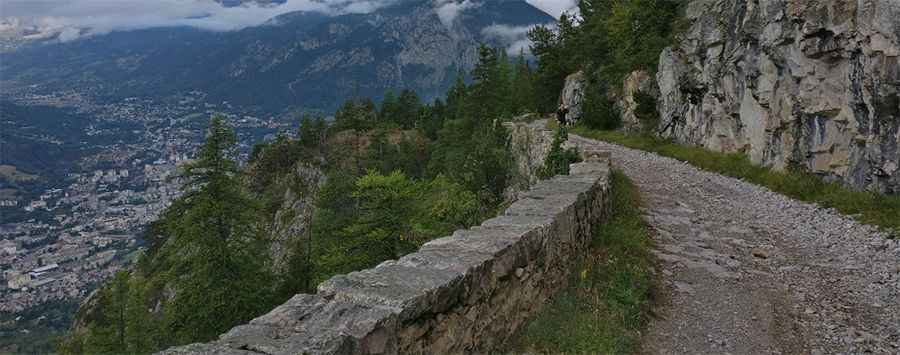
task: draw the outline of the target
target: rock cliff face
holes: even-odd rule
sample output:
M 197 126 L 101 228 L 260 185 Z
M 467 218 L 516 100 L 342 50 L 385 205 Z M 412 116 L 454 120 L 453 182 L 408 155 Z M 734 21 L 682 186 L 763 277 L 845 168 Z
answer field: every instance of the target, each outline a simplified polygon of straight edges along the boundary
M 309 237 L 309 229 L 315 209 L 315 197 L 319 190 L 326 180 L 324 173 L 317 167 L 303 164 L 296 167 L 292 173 L 285 177 L 286 186 L 281 208 L 276 211 L 272 224 L 271 235 L 272 242 L 271 250 L 274 269 L 276 273 L 284 272 L 284 266 L 290 256 L 289 250 L 292 243 L 301 242 Z
M 638 107 L 638 103 L 635 95 L 639 92 L 654 96 L 658 96 L 658 94 L 653 77 L 645 71 L 635 71 L 624 77 L 622 90 L 619 94 L 616 101 L 622 116 L 623 129 L 634 132 L 641 131 L 644 124 L 638 117 L 636 113 Z
M 900 193 L 900 28 L 900 0 L 759 0 L 697 0 L 688 5 L 687 14 L 691 25 L 679 44 L 661 53 L 657 79 L 661 93 L 659 104 L 662 118 L 659 128 L 663 135 L 681 142 L 726 152 L 746 152 L 753 161 L 779 169 L 798 167 L 855 188 L 891 193 Z
M 567 106 L 569 110 L 566 119 L 569 121 L 576 121 L 580 119 L 582 115 L 582 109 L 581 105 L 584 99 L 586 86 L 586 79 L 583 72 L 579 71 L 566 77 L 562 93 L 561 91 L 559 102 Z
M 547 120 L 542 119 L 530 121 L 527 120 L 534 118 L 532 114 L 522 116 L 511 122 L 504 122 L 504 127 L 509 131 L 509 147 L 515 160 L 515 165 L 513 171 L 514 179 L 508 188 L 506 194 L 507 200 L 514 201 L 518 192 L 526 190 L 538 181 L 537 171 L 542 168 L 553 143 L 554 132 L 546 128 Z

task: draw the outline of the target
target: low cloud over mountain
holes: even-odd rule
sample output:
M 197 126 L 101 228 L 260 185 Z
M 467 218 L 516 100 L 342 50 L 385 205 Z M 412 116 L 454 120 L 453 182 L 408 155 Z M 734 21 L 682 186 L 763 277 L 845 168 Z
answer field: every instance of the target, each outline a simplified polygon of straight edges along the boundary
M 28 39 L 46 39 L 55 37 L 64 42 L 88 36 L 118 31 L 163 27 L 186 26 L 215 31 L 231 31 L 262 24 L 274 17 L 286 13 L 300 11 L 316 12 L 328 15 L 338 15 L 352 13 L 368 13 L 401 1 L 416 1 L 412 0 L 4 0 L 0 5 L 0 36 Z M 451 26 L 454 19 L 462 12 L 475 8 L 487 0 L 418 0 L 432 2 L 444 25 Z M 573 6 L 575 0 L 526 0 L 531 4 L 556 17 L 563 11 Z

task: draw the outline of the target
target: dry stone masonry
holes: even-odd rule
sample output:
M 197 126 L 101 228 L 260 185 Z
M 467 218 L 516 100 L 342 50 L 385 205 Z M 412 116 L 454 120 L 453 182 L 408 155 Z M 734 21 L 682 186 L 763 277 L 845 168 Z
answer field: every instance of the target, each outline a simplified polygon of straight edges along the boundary
M 572 165 L 571 174 L 540 182 L 519 197 L 506 211 L 482 224 L 427 243 L 418 252 L 382 264 L 374 268 L 335 277 L 321 284 L 316 295 L 300 294 L 263 316 L 234 328 L 212 343 L 190 345 L 166 350 L 161 354 L 359 354 L 492 352 L 501 349 L 505 341 L 557 290 L 565 286 L 573 266 L 588 250 L 592 228 L 607 216 L 609 196 L 609 160 L 602 153 L 587 151 L 585 162 Z
M 660 128 L 664 135 L 683 143 L 698 145 L 717 151 L 747 153 L 752 161 L 781 169 L 797 166 L 856 188 L 900 194 L 900 29 L 900 1 L 896 0 L 693 0 L 686 11 L 690 26 L 678 44 L 661 54 L 657 79 L 661 93 L 659 107 L 662 117 Z

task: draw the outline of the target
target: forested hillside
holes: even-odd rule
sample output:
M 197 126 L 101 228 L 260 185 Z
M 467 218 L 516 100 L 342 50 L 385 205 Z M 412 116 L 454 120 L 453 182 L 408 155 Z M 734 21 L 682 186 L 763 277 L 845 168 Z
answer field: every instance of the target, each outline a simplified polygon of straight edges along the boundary
M 614 101 L 621 95 L 623 79 L 632 71 L 646 71 L 652 76 L 656 71 L 660 52 L 675 41 L 676 36 L 685 25 L 681 15 L 685 2 L 646 0 L 622 1 L 582 0 L 578 2 L 579 16 L 563 15 L 557 27 L 539 26 L 529 32 L 533 53 L 537 57 L 536 86 L 539 108 L 546 113 L 555 110 L 567 76 L 578 71 L 586 73 L 587 84 L 583 100 L 584 124 L 592 128 L 615 129 L 621 126 L 621 114 Z M 643 119 L 652 120 L 655 116 L 655 98 L 645 97 Z
M 147 353 L 175 345 L 210 340 L 231 327 L 254 318 L 298 292 L 307 292 L 332 275 L 369 267 L 417 249 L 424 242 L 474 224 L 495 213 L 504 198 L 503 193 L 511 179 L 511 157 L 501 119 L 533 110 L 532 72 L 522 57 L 512 62 L 500 51 L 483 46 L 469 86 L 460 77 L 444 99 L 424 105 L 414 92 L 388 93 L 379 105 L 366 98 L 348 100 L 336 113 L 334 122 L 326 122 L 320 117 L 305 117 L 294 139 L 285 134 L 255 147 L 249 164 L 242 170 L 235 161 L 234 133 L 223 118 L 213 117 L 197 160 L 185 168 L 185 193 L 146 232 L 147 249 L 131 271 L 122 272 L 95 293 L 80 309 L 71 335 L 60 344 L 63 353 Z M 276 242 L 274 228 L 285 213 L 283 205 L 287 195 L 313 194 L 315 208 L 307 232 Z M 321 171 L 322 179 L 305 187 L 285 184 L 298 168 Z M 271 252 L 275 242 L 288 249 L 282 253 Z M 274 255 L 285 255 L 280 264 Z

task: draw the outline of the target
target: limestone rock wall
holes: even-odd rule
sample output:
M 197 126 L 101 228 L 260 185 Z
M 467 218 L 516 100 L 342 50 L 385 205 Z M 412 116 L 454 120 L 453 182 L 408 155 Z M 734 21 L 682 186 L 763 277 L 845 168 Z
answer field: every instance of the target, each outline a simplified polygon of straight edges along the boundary
M 582 103 L 584 99 L 587 84 L 584 72 L 580 71 L 566 77 L 563 89 L 560 95 L 559 103 L 566 105 L 569 109 L 566 119 L 570 122 L 579 120 L 582 116 Z
M 592 226 L 602 221 L 607 214 L 609 197 L 609 161 L 598 154 L 586 151 L 586 161 L 572 165 L 571 175 L 557 177 L 537 183 L 499 216 L 472 228 L 427 243 L 417 252 L 367 270 L 334 277 L 321 285 L 316 295 L 298 295 L 269 313 L 231 330 L 212 343 L 191 345 L 165 350 L 163 354 L 209 353 L 216 354 L 376 354 L 409 353 L 485 353 L 499 350 L 512 333 L 542 306 L 548 297 L 567 283 L 572 267 L 588 251 Z
M 281 206 L 276 212 L 272 222 L 270 239 L 272 240 L 271 250 L 274 272 L 280 273 L 285 271 L 285 266 L 290 256 L 291 244 L 300 242 L 296 238 L 307 239 L 309 234 L 309 229 L 315 209 L 315 197 L 321 187 L 326 181 L 325 174 L 317 167 L 307 164 L 297 164 L 291 173 L 286 175 L 281 183 L 285 185 Z
M 688 7 L 689 29 L 678 45 L 662 52 L 657 79 L 661 93 L 659 104 L 662 134 L 681 142 L 726 152 L 746 152 L 753 161 L 779 169 L 796 166 L 856 188 L 900 194 L 900 51 L 900 0 L 694 0 Z
M 538 181 L 537 171 L 541 168 L 552 146 L 555 132 L 547 129 L 547 120 L 543 119 L 533 120 L 524 120 L 532 115 L 525 115 L 523 119 L 502 123 L 509 133 L 509 148 L 515 158 L 513 174 L 513 180 L 505 194 L 508 201 L 516 200 L 516 194 L 527 189 Z
M 627 131 L 634 132 L 638 132 L 643 130 L 643 123 L 637 116 L 636 112 L 638 107 L 638 103 L 635 95 L 639 92 L 654 96 L 658 95 L 654 78 L 645 71 L 639 70 L 629 73 L 623 80 L 622 90 L 616 98 L 616 103 L 620 111 L 622 118 L 622 128 Z

